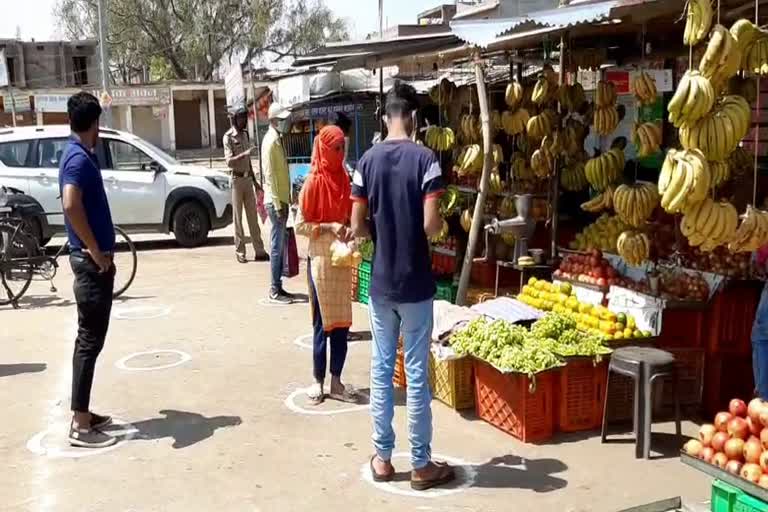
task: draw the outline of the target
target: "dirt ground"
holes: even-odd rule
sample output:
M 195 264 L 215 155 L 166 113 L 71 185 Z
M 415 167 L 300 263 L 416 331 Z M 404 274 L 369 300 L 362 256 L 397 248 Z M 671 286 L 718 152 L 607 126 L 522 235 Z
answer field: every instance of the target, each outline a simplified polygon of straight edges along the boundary
M 369 413 L 366 406 L 350 409 L 331 402 L 313 409 L 301 392 L 311 381 L 311 352 L 306 344 L 311 328 L 308 305 L 264 306 L 269 271 L 266 263 L 236 264 L 231 247 L 216 245 L 189 251 L 176 249 L 172 244 L 142 244 L 137 279 L 125 298 L 115 303 L 109 337 L 98 364 L 92 408 L 120 419 L 116 432 L 123 440 L 113 449 L 92 452 L 69 448 L 64 441 L 69 415 L 71 355 L 77 320 L 68 268 L 57 277 L 58 293 L 50 294 L 47 283 L 35 282 L 21 309 L 0 308 L 0 401 L 5 412 L 0 435 L 0 511 L 269 512 L 361 510 L 368 511 L 614 511 L 675 496 L 701 503 L 709 497 L 710 480 L 675 459 L 676 442 L 669 424 L 656 424 L 656 446 L 665 451 L 652 461 L 636 461 L 633 445 L 623 442 L 600 445 L 598 433 L 558 437 L 543 445 L 526 445 L 476 419 L 472 413 L 461 415 L 434 401 L 434 454 L 460 465 L 460 481 L 452 488 L 417 495 L 408 488 L 407 430 L 404 406 L 397 406 L 398 456 L 393 460 L 401 475 L 395 484 L 373 486 L 365 470 L 371 450 Z M 368 388 L 369 340 L 351 344 L 344 379 L 360 389 Z M 367 309 L 356 304 L 354 332 L 368 332 Z M 306 292 L 305 279 L 301 276 L 285 283 L 290 291 Z M 685 423 L 686 433 L 695 433 L 695 424 Z

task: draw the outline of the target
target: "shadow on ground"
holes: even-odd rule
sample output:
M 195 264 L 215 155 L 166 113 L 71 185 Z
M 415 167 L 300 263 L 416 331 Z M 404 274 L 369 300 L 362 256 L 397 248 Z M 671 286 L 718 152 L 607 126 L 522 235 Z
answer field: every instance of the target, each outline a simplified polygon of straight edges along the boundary
M 0 377 L 7 377 L 21 374 L 32 373 L 37 373 L 45 371 L 47 368 L 47 363 L 20 363 L 16 364 L 0 364 Z
M 350 331 L 348 337 L 348 341 L 372 341 L 372 333 L 369 331 Z
M 19 302 L 20 309 L 33 309 L 56 308 L 63 308 L 75 306 L 75 302 L 71 299 L 63 298 L 54 294 L 49 295 L 25 295 Z M 122 295 L 118 298 L 113 300 L 113 304 L 117 305 L 137 300 L 154 299 L 155 296 Z
M 174 441 L 172 447 L 176 449 L 182 449 L 198 443 L 213 436 L 217 429 L 238 426 L 243 422 L 240 416 L 226 416 L 206 417 L 198 413 L 173 410 L 162 410 L 158 412 L 162 417 L 153 418 L 136 422 L 130 424 L 139 431 L 134 439 L 143 440 L 157 440 L 171 437 Z

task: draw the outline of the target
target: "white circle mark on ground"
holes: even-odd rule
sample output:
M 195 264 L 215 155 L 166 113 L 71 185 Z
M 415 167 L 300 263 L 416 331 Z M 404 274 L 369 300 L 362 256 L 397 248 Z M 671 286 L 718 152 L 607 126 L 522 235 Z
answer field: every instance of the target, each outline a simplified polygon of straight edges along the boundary
M 171 368 L 185 363 L 192 359 L 192 356 L 185 352 L 173 349 L 160 349 L 134 353 L 124 357 L 117 361 L 114 365 L 119 369 L 129 371 L 151 371 Z M 156 366 L 144 367 L 133 367 L 126 364 L 128 361 L 134 358 L 145 355 L 152 355 L 154 354 L 173 354 L 177 355 L 179 359 L 177 361 L 170 363 Z
M 289 307 L 297 305 L 306 305 L 309 303 L 306 301 L 299 301 L 293 302 L 289 304 L 282 304 L 274 302 L 267 298 L 263 298 L 258 301 L 258 305 L 265 307 L 278 308 L 282 308 Z
M 293 342 L 296 346 L 307 349 L 313 349 L 313 334 L 308 334 L 297 337 Z M 364 343 L 362 340 L 348 340 L 347 345 L 352 346 Z
M 172 309 L 170 306 L 132 306 L 128 307 L 124 306 L 115 306 L 112 311 L 112 317 L 121 320 L 142 320 L 153 319 L 168 316 Z
M 66 440 L 62 439 L 55 445 L 48 446 L 45 440 L 54 433 L 58 431 L 64 432 L 68 432 L 68 424 L 58 424 L 50 426 L 41 432 L 34 435 L 26 444 L 28 450 L 37 455 L 46 456 L 50 458 L 80 458 L 98 455 L 117 449 L 127 441 L 135 437 L 138 433 L 138 429 L 131 424 L 117 418 L 113 418 L 113 425 L 104 429 L 105 433 L 118 437 L 118 442 L 112 446 L 101 448 L 85 448 L 69 447 Z
M 457 479 L 462 481 L 459 483 L 453 483 L 453 487 L 447 488 L 435 488 L 424 491 L 418 491 L 408 488 L 402 488 L 387 482 L 375 482 L 372 475 L 369 462 L 364 463 L 361 468 L 361 475 L 362 479 L 380 490 L 397 495 L 421 498 L 438 498 L 453 495 L 464 491 L 474 485 L 477 475 L 477 470 L 472 464 L 464 460 L 436 453 L 432 455 L 434 459 L 447 462 L 454 466 L 457 472 Z M 401 458 L 410 459 L 410 453 L 404 452 L 400 452 L 392 454 L 392 459 Z
M 311 415 L 326 415 L 324 416 L 362 411 L 370 408 L 369 404 L 350 405 L 350 406 L 342 408 L 330 410 L 324 410 L 322 404 L 313 409 L 308 409 L 296 404 L 296 398 L 301 395 L 304 395 L 308 392 L 309 388 L 298 388 L 286 397 L 284 403 L 288 409 L 298 414 Z

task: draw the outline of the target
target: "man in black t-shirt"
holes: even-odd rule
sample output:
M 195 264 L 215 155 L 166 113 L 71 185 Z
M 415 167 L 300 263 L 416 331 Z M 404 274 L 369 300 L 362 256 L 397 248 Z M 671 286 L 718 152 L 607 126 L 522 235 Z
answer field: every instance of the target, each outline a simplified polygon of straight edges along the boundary
M 398 338 L 402 333 L 406 376 L 409 435 L 412 468 L 411 487 L 417 490 L 425 490 L 455 479 L 453 467 L 431 461 L 432 423 L 428 365 L 433 319 L 433 300 L 435 289 L 427 237 L 437 235 L 441 230 L 443 221 L 439 213 L 439 196 L 443 189 L 442 173 L 438 159 L 432 151 L 413 142 L 410 137 L 415 125 L 416 93 L 412 86 L 397 82 L 387 96 L 386 106 L 387 138 L 372 148 L 363 156 L 353 177 L 353 197 L 352 228 L 357 236 L 371 235 L 375 246 L 371 280 L 369 310 L 373 340 L 371 374 L 371 405 L 376 453 L 370 461 L 374 481 L 390 481 L 395 474 L 390 459 L 396 442 L 392 424 L 394 409 L 392 381 Z

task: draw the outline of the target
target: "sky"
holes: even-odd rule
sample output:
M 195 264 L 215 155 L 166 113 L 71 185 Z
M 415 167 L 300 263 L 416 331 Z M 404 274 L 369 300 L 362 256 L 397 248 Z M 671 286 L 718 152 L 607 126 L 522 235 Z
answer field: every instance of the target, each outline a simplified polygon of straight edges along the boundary
M 57 38 L 55 20 L 52 13 L 55 0 L 24 0 L 24 9 L 5 9 L 0 19 L 0 38 L 15 38 L 17 26 L 19 26 L 23 40 L 35 39 L 39 41 Z M 363 38 L 366 34 L 378 30 L 378 0 L 325 0 L 325 2 L 337 15 L 346 19 L 353 39 Z M 385 25 L 416 23 L 416 15 L 426 9 L 440 4 L 442 0 L 384 0 Z M 0 0 L 0 3 L 11 2 L 14 0 Z

